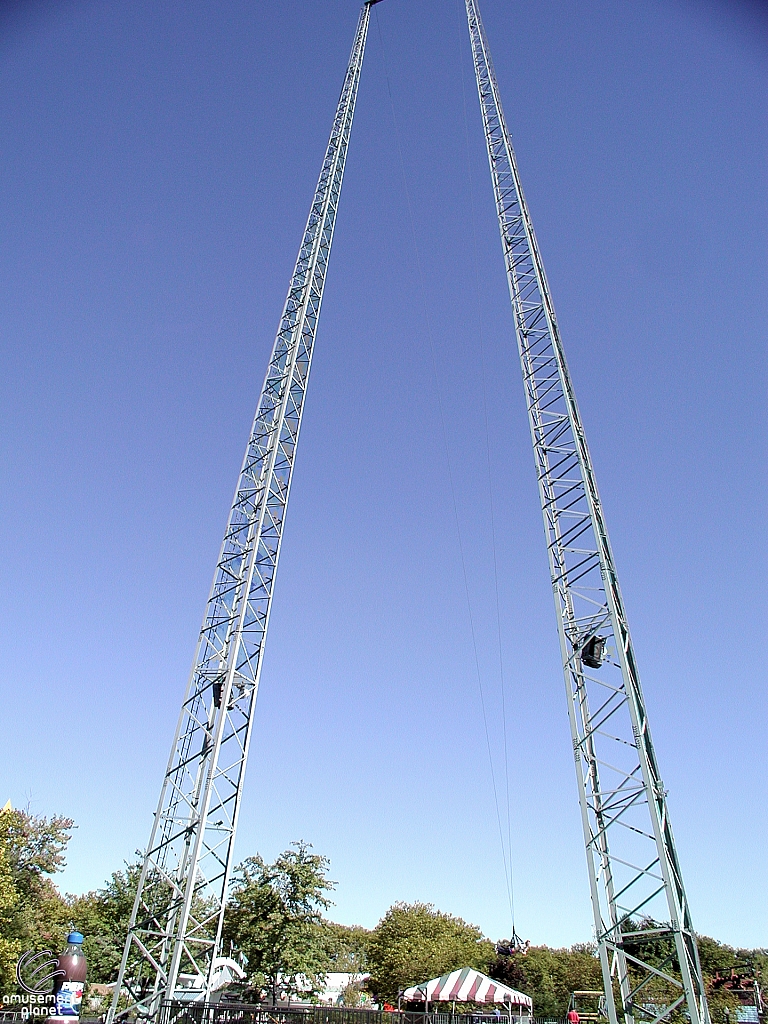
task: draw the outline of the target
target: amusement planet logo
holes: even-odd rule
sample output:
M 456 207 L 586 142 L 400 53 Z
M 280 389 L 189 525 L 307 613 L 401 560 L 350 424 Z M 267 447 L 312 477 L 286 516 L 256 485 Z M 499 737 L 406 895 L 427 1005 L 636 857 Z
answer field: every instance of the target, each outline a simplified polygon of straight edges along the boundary
M 3 1005 L 18 1004 L 22 1018 L 50 1016 L 56 1014 L 55 997 L 51 990 L 51 984 L 54 979 L 63 975 L 64 971 L 58 969 L 58 960 L 49 949 L 37 952 L 27 951 L 20 958 L 16 966 L 16 980 L 23 993 L 2 996 Z

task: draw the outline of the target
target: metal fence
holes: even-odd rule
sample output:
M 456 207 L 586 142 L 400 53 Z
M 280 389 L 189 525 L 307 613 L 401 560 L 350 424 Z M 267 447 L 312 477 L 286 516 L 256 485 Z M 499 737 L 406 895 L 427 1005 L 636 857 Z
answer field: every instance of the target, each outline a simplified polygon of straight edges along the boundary
M 502 1014 L 500 1019 L 494 1014 L 458 1014 L 431 1012 L 385 1011 L 325 1006 L 275 1008 L 261 1005 L 226 1003 L 210 1004 L 175 1002 L 163 1004 L 156 1024 L 508 1024 L 508 1014 Z M 22 1014 L 19 1010 L 0 1010 L 0 1024 L 15 1024 L 45 1019 Z M 567 1024 L 566 1018 L 534 1018 L 524 1018 L 525 1024 Z M 103 1018 L 80 1016 L 80 1024 L 102 1024 Z M 512 1024 L 516 1024 L 517 1018 L 513 1015 Z
M 474 1013 L 470 1014 L 429 1012 L 387 1011 L 318 1005 L 307 1007 L 271 1007 L 262 1005 L 227 1003 L 204 1004 L 173 1001 L 162 1005 L 156 1024 L 510 1024 L 507 1012 L 498 1017 L 494 1014 Z M 565 1018 L 530 1018 L 522 1017 L 523 1024 L 566 1024 Z M 517 1024 L 520 1018 L 513 1014 L 511 1024 Z
M 261 1005 L 222 1002 L 213 1004 L 173 1002 L 162 1004 L 157 1024 L 393 1024 L 393 1016 L 406 1017 L 405 1013 L 394 1015 L 388 1012 L 340 1007 L 319 1006 L 303 1007 L 272 1007 Z M 403 1021 L 403 1024 L 416 1024 L 411 1021 Z

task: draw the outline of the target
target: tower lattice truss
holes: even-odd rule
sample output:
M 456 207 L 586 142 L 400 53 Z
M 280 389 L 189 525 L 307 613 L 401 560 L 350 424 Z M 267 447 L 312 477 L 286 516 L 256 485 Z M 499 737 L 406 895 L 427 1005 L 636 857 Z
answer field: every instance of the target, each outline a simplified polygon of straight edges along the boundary
M 564 353 L 545 273 L 523 192 L 477 0 L 465 0 L 474 66 L 524 385 L 557 618 L 595 925 L 610 1022 L 617 1020 L 616 1002 L 629 1024 L 634 1017 L 653 1022 L 684 1008 L 696 1024 L 709 1018 L 697 948 L 623 603 L 588 447 Z
M 537 242 L 522 189 L 477 0 L 465 0 L 470 40 L 522 372 L 555 603 L 595 927 L 609 1024 L 659 1021 L 686 1015 L 692 1024 L 710 1024 L 697 947 L 619 586 L 594 474 Z M 239 477 L 142 869 L 109 1020 L 127 991 L 130 1011 L 152 1018 L 176 993 L 180 972 L 203 976 L 208 999 L 219 949 L 248 749 L 288 498 L 370 18 L 373 0 L 362 7 L 331 133 Z

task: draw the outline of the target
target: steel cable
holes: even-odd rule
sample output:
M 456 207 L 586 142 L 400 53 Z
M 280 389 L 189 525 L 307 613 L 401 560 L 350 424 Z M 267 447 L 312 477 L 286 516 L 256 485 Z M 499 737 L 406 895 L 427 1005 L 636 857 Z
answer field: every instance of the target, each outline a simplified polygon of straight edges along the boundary
M 461 85 L 465 150 L 469 188 L 472 226 L 473 256 L 478 322 L 478 334 L 481 362 L 482 389 L 490 518 L 494 576 L 495 603 L 501 700 L 507 827 L 507 850 L 509 877 L 509 888 L 512 935 L 515 935 L 514 871 L 513 866 L 507 718 L 506 711 L 505 676 L 501 624 L 497 552 L 489 425 L 487 399 L 487 381 L 477 238 L 477 222 L 475 204 L 474 184 L 470 155 L 463 40 L 463 21 L 460 0 L 456 0 Z
M 441 429 L 449 480 L 453 514 L 458 543 L 462 573 L 482 715 L 503 864 L 505 883 L 512 917 L 514 922 L 514 905 L 511 887 L 511 872 L 508 866 L 489 729 L 485 697 L 480 666 L 475 625 L 470 594 L 462 534 L 445 420 L 434 340 L 427 301 L 423 270 L 418 244 L 411 196 L 406 173 L 400 131 L 395 109 L 387 63 L 386 52 L 377 9 L 373 8 L 382 52 L 382 60 L 405 194 L 407 203 L 413 245 L 418 274 L 420 295 L 429 344 Z M 496 559 L 494 546 L 494 564 Z

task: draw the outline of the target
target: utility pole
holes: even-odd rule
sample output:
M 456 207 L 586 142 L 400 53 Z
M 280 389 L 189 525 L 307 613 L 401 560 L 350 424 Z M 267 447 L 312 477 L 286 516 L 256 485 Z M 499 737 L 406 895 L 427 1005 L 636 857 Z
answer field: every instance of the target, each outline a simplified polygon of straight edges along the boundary
M 626 618 L 594 472 L 530 215 L 525 200 L 477 0 L 465 0 L 470 40 L 524 384 L 557 618 L 597 941 L 610 1024 L 639 1021 L 655 1023 L 686 1012 L 691 1024 L 710 1024 L 697 946 Z
M 207 978 L 203 999 L 209 999 L 215 960 L 218 955 L 251 730 L 292 475 L 364 53 L 372 0 L 363 5 L 333 126 L 240 473 L 142 869 L 109 1017 L 112 1024 L 122 989 L 128 990 L 130 1010 L 142 1017 L 155 1017 L 162 1003 L 173 997 L 180 972 Z

